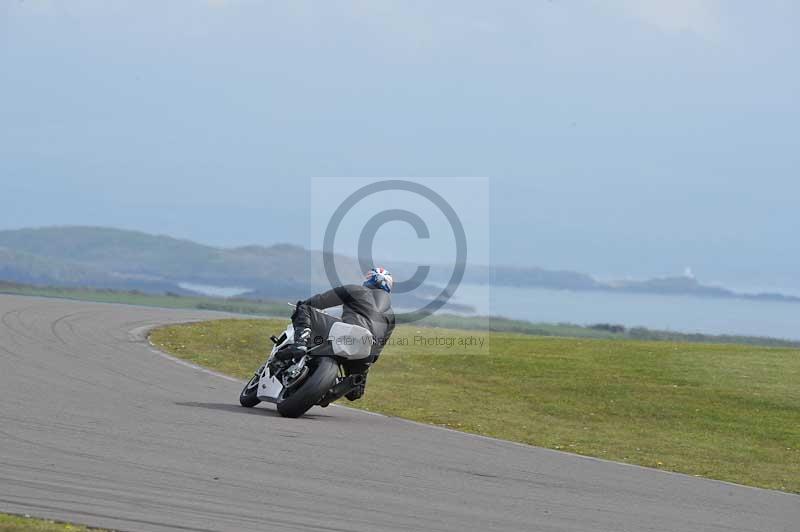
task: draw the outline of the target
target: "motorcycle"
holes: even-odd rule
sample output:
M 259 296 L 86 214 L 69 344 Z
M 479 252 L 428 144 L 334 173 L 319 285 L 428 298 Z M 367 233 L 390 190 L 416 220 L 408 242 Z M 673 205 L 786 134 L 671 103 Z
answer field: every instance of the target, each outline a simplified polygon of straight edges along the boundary
M 363 359 L 370 355 L 373 342 L 372 334 L 366 328 L 337 321 L 331 328 L 327 338 L 317 337 L 304 355 L 297 359 L 281 362 L 275 358 L 275 354 L 293 344 L 294 329 L 291 323 L 280 336 L 270 336 L 274 345 L 268 359 L 256 372 L 240 393 L 240 405 L 251 408 L 263 401 L 275 404 L 280 415 L 291 418 L 299 417 L 316 405 L 325 407 L 365 383 L 365 376 L 360 374 L 347 375 L 343 367 L 346 361 Z

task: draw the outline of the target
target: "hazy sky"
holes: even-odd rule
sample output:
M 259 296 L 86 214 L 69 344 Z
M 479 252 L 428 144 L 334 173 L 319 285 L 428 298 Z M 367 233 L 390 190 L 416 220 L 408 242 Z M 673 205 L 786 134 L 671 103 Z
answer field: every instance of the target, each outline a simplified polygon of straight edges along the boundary
M 795 1 L 629 0 L 459 2 L 300 2 L 212 1 L 148 2 L 8 0 L 0 5 L 0 228 L 62 224 L 108 225 L 169 234 L 222 245 L 287 241 L 309 244 L 309 180 L 315 176 L 488 176 L 491 181 L 490 217 L 492 261 L 579 270 L 612 277 L 680 274 L 688 265 L 702 279 L 747 288 L 778 288 L 799 293 L 800 103 L 800 3 Z M 396 238 L 396 253 L 415 256 L 416 238 Z M 453 190 L 456 198 L 486 202 L 468 191 Z

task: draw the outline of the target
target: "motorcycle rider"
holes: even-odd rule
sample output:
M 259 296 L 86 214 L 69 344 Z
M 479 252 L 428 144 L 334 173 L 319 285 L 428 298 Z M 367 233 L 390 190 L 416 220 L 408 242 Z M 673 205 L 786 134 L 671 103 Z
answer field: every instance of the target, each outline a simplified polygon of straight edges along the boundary
M 306 354 L 310 342 L 321 344 L 328 339 L 330 330 L 334 323 L 341 321 L 366 328 L 372 334 L 374 342 L 369 356 L 365 359 L 348 361 L 343 366 L 347 375 L 359 374 L 363 375 L 362 383 L 345 396 L 352 401 L 361 397 L 365 391 L 366 376 L 370 366 L 378 359 L 383 348 L 388 341 L 395 327 L 395 317 L 391 307 L 390 295 L 393 284 L 393 279 L 390 273 L 382 267 L 374 267 L 367 272 L 361 286 L 353 284 L 340 286 L 297 302 L 295 310 L 291 317 L 295 333 L 294 344 L 276 353 L 275 358 L 282 364 Z M 343 306 L 341 319 L 327 314 L 321 311 L 339 305 Z

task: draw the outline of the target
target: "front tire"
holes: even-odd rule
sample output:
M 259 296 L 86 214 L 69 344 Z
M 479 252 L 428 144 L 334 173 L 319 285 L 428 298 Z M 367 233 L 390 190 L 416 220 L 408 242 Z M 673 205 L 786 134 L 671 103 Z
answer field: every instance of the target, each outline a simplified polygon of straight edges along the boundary
M 263 368 L 257 372 L 245 386 L 240 394 L 240 405 L 247 408 L 251 408 L 262 402 L 257 398 L 258 386 L 261 372 Z
M 301 416 L 320 401 L 323 397 L 333 386 L 338 375 L 339 367 L 336 361 L 328 357 L 318 357 L 316 365 L 311 373 L 300 386 L 289 395 L 277 403 L 277 410 L 282 417 L 296 418 Z

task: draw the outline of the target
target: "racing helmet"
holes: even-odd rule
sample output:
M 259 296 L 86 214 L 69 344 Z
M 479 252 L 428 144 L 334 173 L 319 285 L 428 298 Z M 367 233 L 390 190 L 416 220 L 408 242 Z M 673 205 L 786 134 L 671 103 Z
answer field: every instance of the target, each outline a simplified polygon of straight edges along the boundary
M 381 267 L 374 267 L 365 274 L 365 279 L 362 286 L 373 288 L 379 288 L 389 293 L 391 292 L 393 284 L 393 279 L 391 274 L 385 269 Z

